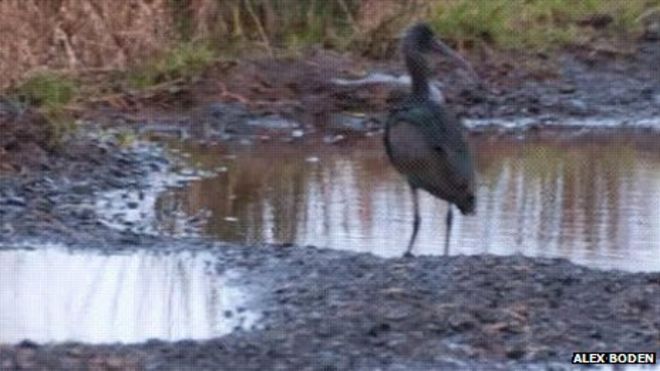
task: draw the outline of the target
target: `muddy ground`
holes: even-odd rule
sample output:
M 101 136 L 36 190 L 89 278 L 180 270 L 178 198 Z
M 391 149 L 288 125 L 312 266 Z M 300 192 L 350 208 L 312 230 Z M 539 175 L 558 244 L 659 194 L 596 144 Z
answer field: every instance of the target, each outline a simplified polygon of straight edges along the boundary
M 359 88 L 332 84 L 329 79 L 358 77 L 374 65 L 383 71 L 402 72 L 393 63 L 375 63 L 319 51 L 297 61 L 250 60 L 240 64 L 221 63 L 196 82 L 145 95 L 118 96 L 95 102 L 81 116 L 81 130 L 66 141 L 53 145 L 51 128 L 37 112 L 0 101 L 0 165 L 0 246 L 11 249 L 25 241 L 57 241 L 78 249 L 96 249 L 108 253 L 146 249 L 163 251 L 194 250 L 212 251 L 217 257 L 217 270 L 238 269 L 258 292 L 263 319 L 258 328 L 204 341 L 152 342 L 133 345 L 37 344 L 27 339 L 19 345 L 0 345 L 0 369 L 184 369 L 525 369 L 568 369 L 572 351 L 658 351 L 660 347 L 660 273 L 631 273 L 587 269 L 564 260 L 490 256 L 422 257 L 411 259 L 386 259 L 364 254 L 288 245 L 234 246 L 192 237 L 148 235 L 126 223 L 122 228 L 113 228 L 101 221 L 93 202 L 100 191 L 123 189 L 149 190 L 148 175 L 176 173 L 176 159 L 167 158 L 157 145 L 140 142 L 126 144 L 125 132 L 171 133 L 203 140 L 245 140 L 256 145 L 263 140 L 299 141 L 314 137 L 329 145 L 354 135 L 377 135 L 382 123 L 379 114 L 399 96 L 390 86 L 374 85 Z M 460 74 L 441 67 L 445 96 L 466 119 L 533 117 L 536 124 L 519 130 L 539 129 L 571 118 L 610 117 L 634 119 L 660 116 L 659 43 L 645 42 L 634 55 L 607 55 L 567 52 L 552 73 L 540 75 L 498 60 L 475 65 L 487 85 L 487 91 L 460 81 Z M 349 120 L 341 116 L 350 111 L 375 112 L 374 118 Z M 267 123 L 251 124 L 250 120 L 268 115 Z M 656 135 L 658 129 L 636 128 Z
M 84 366 L 111 369 L 130 367 L 152 369 L 352 369 L 526 369 L 567 368 L 572 352 L 585 349 L 592 351 L 657 350 L 660 345 L 660 274 L 636 274 L 590 270 L 562 260 L 488 256 L 426 257 L 387 260 L 367 254 L 355 254 L 307 247 L 270 245 L 247 248 L 238 246 L 217 246 L 217 270 L 234 269 L 249 272 L 247 284 L 260 294 L 264 317 L 258 329 L 240 332 L 207 341 L 183 341 L 172 343 L 153 341 L 137 345 L 113 345 L 93 346 L 81 344 L 38 345 L 28 341 L 16 346 L 0 348 L 0 365 L 10 368 L 77 369 Z
M 276 60 L 262 58 L 219 62 L 194 82 L 175 82 L 160 89 L 143 93 L 115 95 L 96 100 L 82 116 L 115 127 L 119 120 L 141 131 L 165 131 L 169 128 L 186 129 L 186 134 L 200 139 L 221 140 L 242 139 L 246 136 L 268 138 L 282 133 L 309 136 L 314 134 L 354 136 L 382 128 L 384 115 L 406 92 L 408 87 L 394 82 L 343 84 L 337 82 L 363 79 L 375 71 L 395 79 L 406 74 L 399 61 L 373 61 L 323 50 L 311 50 L 302 57 L 283 58 Z M 440 87 L 446 100 L 459 116 L 480 123 L 473 131 L 504 132 L 526 132 L 548 127 L 561 127 L 572 121 L 576 127 L 585 119 L 611 119 L 616 128 L 657 129 L 657 118 L 660 114 L 660 77 L 657 72 L 660 49 L 657 41 L 639 42 L 635 53 L 611 52 L 579 49 L 565 52 L 558 57 L 501 54 L 473 56 L 471 60 L 481 80 L 481 86 L 465 78 L 465 72 L 439 60 L 435 68 Z M 249 125 L 250 120 L 265 117 L 271 120 L 266 123 Z M 501 126 L 501 120 L 518 121 L 518 126 Z M 352 113 L 368 113 L 367 118 Z

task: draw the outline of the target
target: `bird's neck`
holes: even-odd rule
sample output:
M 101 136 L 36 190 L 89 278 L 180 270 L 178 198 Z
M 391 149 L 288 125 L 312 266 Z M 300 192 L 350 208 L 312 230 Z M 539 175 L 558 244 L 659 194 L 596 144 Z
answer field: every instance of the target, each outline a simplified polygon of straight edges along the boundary
M 422 55 L 418 53 L 410 53 L 405 56 L 405 62 L 411 77 L 412 85 L 412 96 L 419 99 L 428 99 L 430 94 L 430 86 L 428 81 L 429 71 L 428 63 Z

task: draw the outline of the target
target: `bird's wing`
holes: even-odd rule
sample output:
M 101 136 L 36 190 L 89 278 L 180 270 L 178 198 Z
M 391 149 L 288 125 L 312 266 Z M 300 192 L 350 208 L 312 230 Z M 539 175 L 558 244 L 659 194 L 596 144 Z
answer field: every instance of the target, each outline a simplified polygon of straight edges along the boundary
M 465 129 L 458 118 L 449 109 L 431 102 L 410 110 L 409 115 L 411 115 L 410 122 L 416 122 L 425 139 L 426 143 L 446 159 L 456 174 L 465 178 L 469 178 L 473 177 L 473 166 L 471 153 L 467 142 Z
M 462 125 L 449 111 L 422 104 L 415 104 L 396 112 L 389 119 L 386 134 L 386 149 L 395 167 L 407 177 L 412 184 L 423 188 L 439 197 L 457 203 L 463 204 L 461 200 L 473 193 L 474 174 L 472 160 Z

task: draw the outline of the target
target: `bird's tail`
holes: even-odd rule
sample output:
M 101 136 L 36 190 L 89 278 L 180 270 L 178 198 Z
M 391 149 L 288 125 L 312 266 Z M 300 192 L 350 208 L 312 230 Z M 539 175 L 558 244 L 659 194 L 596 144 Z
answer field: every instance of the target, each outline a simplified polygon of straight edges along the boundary
M 476 213 L 476 197 L 470 193 L 460 199 L 456 204 L 459 209 L 463 215 L 472 215 Z

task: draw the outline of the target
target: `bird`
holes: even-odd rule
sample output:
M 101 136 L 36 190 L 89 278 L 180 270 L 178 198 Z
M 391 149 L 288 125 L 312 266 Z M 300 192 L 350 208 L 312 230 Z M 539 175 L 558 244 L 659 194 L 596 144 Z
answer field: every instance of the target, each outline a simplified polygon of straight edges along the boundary
M 432 74 L 428 59 L 431 54 L 436 54 L 450 58 L 460 64 L 475 78 L 476 74 L 468 62 L 437 38 L 430 26 L 425 23 L 418 23 L 408 28 L 404 33 L 401 44 L 401 54 L 411 78 L 411 90 L 401 103 L 391 110 L 386 120 L 384 139 L 385 150 L 390 161 L 396 170 L 405 177 L 411 190 L 414 212 L 413 229 L 405 256 L 410 258 L 421 221 L 419 210 L 419 189 L 424 190 L 437 198 L 444 200 L 449 204 L 446 216 L 445 255 L 449 254 L 449 245 L 452 221 L 452 205 L 456 205 L 463 215 L 475 214 L 476 205 L 475 185 L 476 179 L 475 168 L 472 153 L 467 141 L 465 128 L 451 109 L 432 95 L 428 77 Z

